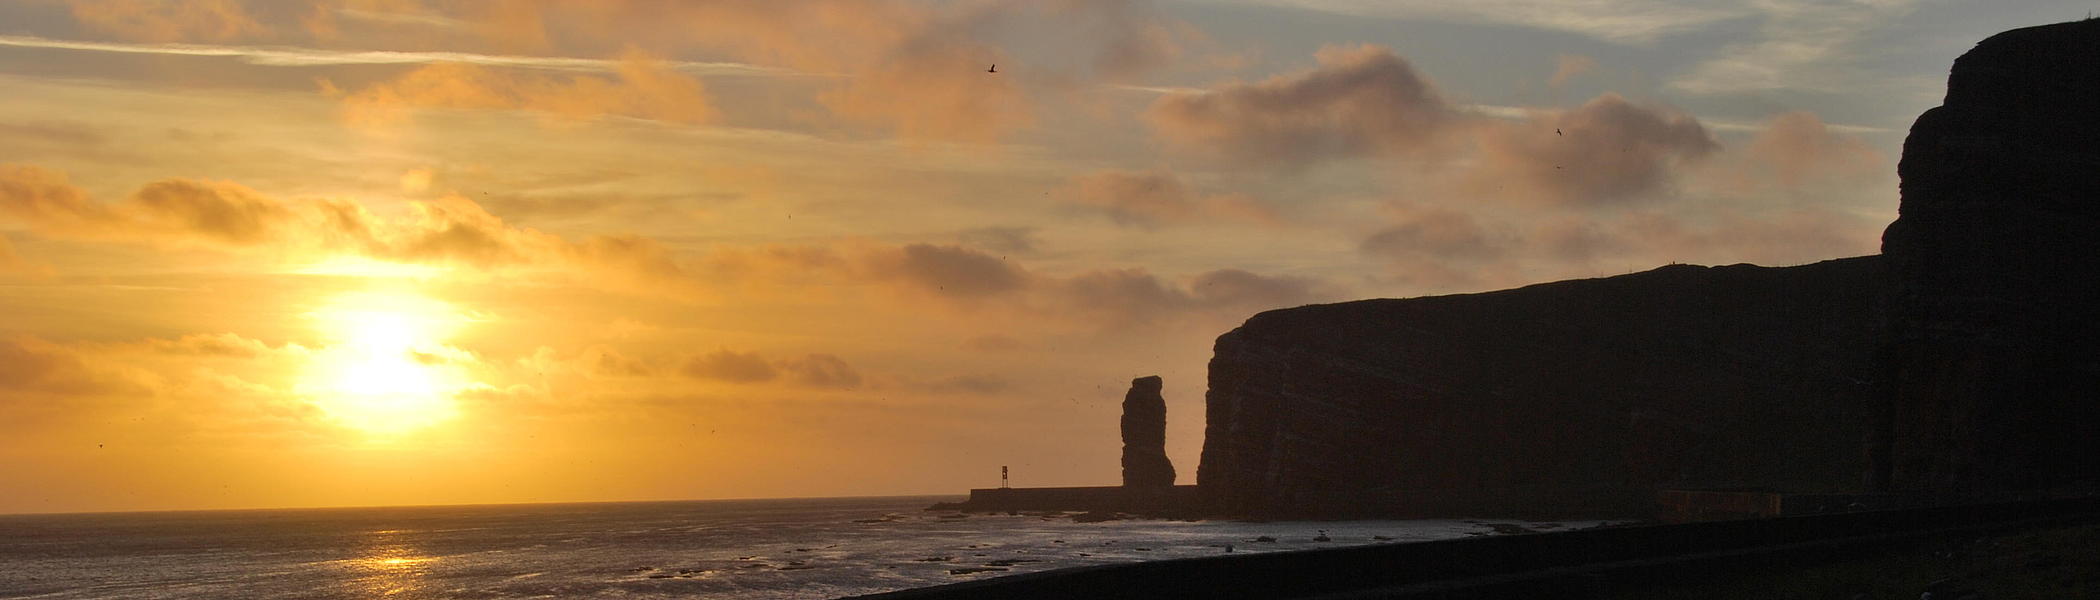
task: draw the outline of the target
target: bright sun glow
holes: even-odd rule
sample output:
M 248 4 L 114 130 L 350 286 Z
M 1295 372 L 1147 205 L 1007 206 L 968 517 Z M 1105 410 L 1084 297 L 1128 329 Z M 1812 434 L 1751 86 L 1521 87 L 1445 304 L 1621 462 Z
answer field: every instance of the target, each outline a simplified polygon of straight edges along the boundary
M 410 293 L 388 292 L 362 292 L 343 295 L 311 315 L 328 338 L 328 345 L 314 356 L 299 390 L 339 423 L 373 434 L 395 434 L 426 427 L 453 417 L 456 412 L 452 396 L 468 383 L 457 363 L 467 354 L 441 343 L 467 321 L 447 304 Z

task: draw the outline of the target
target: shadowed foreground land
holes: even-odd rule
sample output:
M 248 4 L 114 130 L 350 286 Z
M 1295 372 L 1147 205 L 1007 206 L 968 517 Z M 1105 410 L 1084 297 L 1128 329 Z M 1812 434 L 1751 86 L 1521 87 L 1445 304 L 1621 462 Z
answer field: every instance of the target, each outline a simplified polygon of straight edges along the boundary
M 2100 575 L 2090 550 L 2100 518 L 2100 498 L 2080 498 L 1687 524 L 1638 526 L 1323 550 L 1172 560 L 1061 570 L 860 597 L 871 600 L 947 600 L 1063 598 L 1529 598 L 1800 597 L 1852 598 L 1858 592 L 1883 593 L 1878 598 L 1914 598 L 1935 580 L 1957 578 L 1954 583 L 1988 590 L 1987 597 L 2086 597 Z M 2035 573 L 2015 572 L 2013 562 Z

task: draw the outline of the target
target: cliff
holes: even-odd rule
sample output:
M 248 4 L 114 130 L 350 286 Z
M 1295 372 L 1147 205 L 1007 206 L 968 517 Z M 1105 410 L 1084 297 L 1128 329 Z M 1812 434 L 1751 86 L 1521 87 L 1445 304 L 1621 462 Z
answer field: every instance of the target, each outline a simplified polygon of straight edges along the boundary
M 1876 339 L 1878 257 L 1861 257 L 1786 268 L 1672 266 L 1620 277 L 1550 283 L 1491 293 L 1310 306 L 1262 313 L 1217 340 L 1210 370 L 1207 431 L 1197 481 L 1230 511 L 1241 513 L 1335 514 L 1377 512 L 1418 502 L 1409 496 L 1558 499 L 1562 495 L 1605 496 L 1662 486 L 1758 486 L 1827 491 L 1857 485 L 1863 470 L 1864 407 L 1873 390 L 1860 376 L 1869 370 Z
M 1884 235 L 1884 254 L 1787 268 L 1674 266 L 1620 277 L 1551 283 L 1492 293 L 1312 306 L 1261 313 L 1217 340 L 1211 368 L 1206 438 L 1197 477 L 1206 494 L 1233 513 L 1279 515 L 1450 511 L 1451 507 L 1554 507 L 1607 497 L 1636 502 L 1657 488 L 1756 488 L 1795 492 L 1890 489 L 1937 498 L 2092 486 L 2100 474 L 2100 330 L 2100 137 L 2100 20 L 2006 31 L 1985 41 L 1954 63 L 1945 104 L 1920 116 L 1904 146 L 1900 216 Z
M 2011 30 L 1989 38 L 1954 63 L 1944 104 L 1919 116 L 1903 148 L 1900 217 L 1885 233 L 1883 251 L 1894 273 L 1883 378 L 1892 382 L 1874 442 L 1877 484 L 1896 490 L 1973 492 L 2048 488 L 2100 478 L 2100 404 L 2092 395 L 2100 386 L 2100 302 L 2093 283 L 2100 279 L 2100 118 L 2100 20 Z

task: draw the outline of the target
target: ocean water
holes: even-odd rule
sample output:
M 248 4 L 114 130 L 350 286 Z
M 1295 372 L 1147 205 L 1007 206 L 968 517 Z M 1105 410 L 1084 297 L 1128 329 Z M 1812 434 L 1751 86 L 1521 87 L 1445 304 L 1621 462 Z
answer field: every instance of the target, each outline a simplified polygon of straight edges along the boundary
M 1264 522 L 1129 520 L 1087 524 L 1044 514 L 959 516 L 921 509 L 952 497 L 857 498 L 228 511 L 0 516 L 0 598 L 76 599 L 541 598 L 831 598 L 1065 567 L 1220 554 L 1229 543 L 1236 552 L 1260 552 L 1490 535 L 1491 523 L 1452 520 L 1313 522 Z M 1545 528 L 1582 524 L 1525 524 Z M 1323 529 L 1330 541 L 1314 541 Z

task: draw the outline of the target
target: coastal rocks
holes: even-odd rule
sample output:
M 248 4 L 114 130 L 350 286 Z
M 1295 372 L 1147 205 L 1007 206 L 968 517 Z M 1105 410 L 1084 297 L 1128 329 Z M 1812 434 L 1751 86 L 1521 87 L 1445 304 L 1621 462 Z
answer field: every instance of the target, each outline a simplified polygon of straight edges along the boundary
M 1209 371 L 1208 420 L 1197 484 L 1228 513 L 1263 516 L 1449 516 L 1466 513 L 1552 516 L 1646 514 L 1660 486 L 1838 489 L 1859 485 L 1874 351 L 1878 342 L 1880 257 L 1859 257 L 1786 268 L 1675 265 L 1619 277 L 1549 283 L 1490 293 L 1307 306 L 1261 313 L 1217 340 Z
M 1122 460 L 1123 485 L 1127 487 L 1161 488 L 1173 486 L 1176 473 L 1164 450 L 1166 410 L 1165 402 L 1161 393 L 1163 382 L 1157 375 L 1134 379 L 1122 405 L 1121 432 L 1123 441 Z
M 2100 477 L 2100 404 L 2092 396 L 2100 381 L 2100 290 L 2090 284 L 2100 276 L 2100 180 L 2100 59 L 2100 20 L 2010 30 L 1991 37 L 1954 62 L 1944 104 L 1919 116 L 1903 146 L 1900 218 L 1887 229 L 1882 245 L 1891 273 L 1889 336 L 1884 348 L 1883 376 L 1890 384 L 1871 446 L 1876 487 L 1900 491 L 1979 493 L 2052 488 Z

